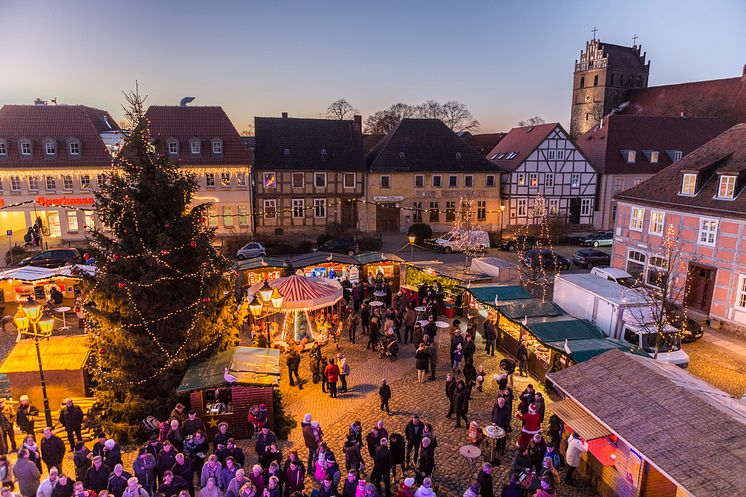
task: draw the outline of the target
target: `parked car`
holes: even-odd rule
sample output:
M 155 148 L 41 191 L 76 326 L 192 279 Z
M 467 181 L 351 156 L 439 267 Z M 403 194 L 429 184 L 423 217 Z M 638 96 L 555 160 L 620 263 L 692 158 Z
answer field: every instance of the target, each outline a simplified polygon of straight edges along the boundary
M 669 322 L 674 328 L 678 329 L 681 336 L 681 341 L 687 343 L 695 341 L 702 337 L 704 333 L 704 323 L 690 318 L 682 312 L 673 312 L 669 314 Z
M 620 269 L 609 267 L 593 267 L 590 272 L 590 274 L 609 280 L 629 288 L 636 288 L 640 287 L 640 283 L 638 279 L 634 278 L 632 275 L 625 271 Z
M 590 246 L 594 247 L 605 246 L 612 246 L 613 242 L 613 231 L 600 231 L 602 232 L 597 232 L 581 240 L 580 243 L 581 246 Z
M 595 266 L 602 265 L 608 266 L 610 263 L 610 255 L 601 251 L 593 249 L 583 249 L 576 251 L 572 258 L 573 264 L 590 269 Z
M 539 238 L 532 236 L 526 236 L 522 235 L 504 239 L 498 244 L 498 248 L 502 250 L 513 251 L 520 249 L 531 249 L 540 243 L 545 245 L 549 245 L 549 239 Z
M 442 250 L 446 253 L 461 252 L 460 242 L 462 237 L 468 237 L 468 246 L 472 247 L 478 252 L 485 252 L 490 246 L 489 234 L 486 231 L 474 230 L 459 236 L 454 232 L 449 233 L 432 241 L 432 246 L 437 249 Z
M 237 260 L 243 260 L 256 257 L 262 257 L 266 256 L 266 249 L 261 243 L 257 242 L 249 242 L 237 251 Z
M 344 253 L 351 256 L 357 254 L 359 249 L 357 241 L 353 239 L 330 239 L 321 245 L 312 247 L 312 251 L 320 251 L 327 252 Z
M 558 268 L 565 270 L 569 269 L 570 265 L 570 260 L 565 257 L 550 250 L 539 250 L 533 249 L 526 252 L 522 259 L 522 263 L 527 267 L 534 269 L 539 269 L 541 268 L 551 270 Z
M 33 266 L 51 268 L 56 268 L 71 264 L 75 264 L 83 262 L 79 251 L 74 248 L 57 248 L 45 250 L 33 256 L 21 260 L 19 266 Z

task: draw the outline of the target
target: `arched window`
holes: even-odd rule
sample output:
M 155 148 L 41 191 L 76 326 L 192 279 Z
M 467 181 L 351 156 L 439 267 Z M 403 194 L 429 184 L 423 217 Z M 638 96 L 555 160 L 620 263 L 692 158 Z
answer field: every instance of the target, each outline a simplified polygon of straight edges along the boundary
M 585 86 L 585 80 L 584 75 L 582 78 L 581 76 L 580 83 L 580 88 L 584 88 Z

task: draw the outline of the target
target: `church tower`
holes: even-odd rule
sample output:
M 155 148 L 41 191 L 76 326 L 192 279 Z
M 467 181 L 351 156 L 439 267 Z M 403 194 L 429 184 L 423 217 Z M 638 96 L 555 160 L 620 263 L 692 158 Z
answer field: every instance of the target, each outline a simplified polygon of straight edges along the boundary
M 581 51 L 580 59 L 575 61 L 573 83 L 571 117 L 571 136 L 577 137 L 595 126 L 616 107 L 626 101 L 628 90 L 647 87 L 650 65 L 650 61 L 646 62 L 646 54 L 641 52 L 641 46 L 636 43 L 637 36 L 632 47 L 604 43 L 594 37 L 595 38 L 586 43 L 585 51 Z

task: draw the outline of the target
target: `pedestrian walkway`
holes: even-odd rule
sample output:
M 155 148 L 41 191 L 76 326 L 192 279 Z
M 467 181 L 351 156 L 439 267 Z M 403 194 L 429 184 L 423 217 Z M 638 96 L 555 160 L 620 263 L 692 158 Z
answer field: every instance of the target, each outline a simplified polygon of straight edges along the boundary
M 736 343 L 734 339 L 724 339 L 718 334 L 714 334 L 709 330 L 704 333 L 701 339 L 709 342 L 737 356 L 742 359 L 746 359 L 746 346 Z

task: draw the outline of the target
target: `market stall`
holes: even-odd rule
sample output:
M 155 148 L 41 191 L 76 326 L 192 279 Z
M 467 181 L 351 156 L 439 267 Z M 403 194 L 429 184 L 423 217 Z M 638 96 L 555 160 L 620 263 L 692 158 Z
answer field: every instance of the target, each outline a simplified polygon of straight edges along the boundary
M 89 346 L 85 335 L 73 335 L 71 336 L 55 336 L 39 341 L 39 350 L 46 378 L 46 389 L 51 405 L 58 405 L 67 397 L 86 397 L 89 393 L 89 377 L 86 367 L 89 354 Z M 15 400 L 25 393 L 39 407 L 42 403 L 42 394 L 39 379 L 39 369 L 34 339 L 23 339 L 16 343 L 0 367 L 0 374 L 7 375 L 12 396 Z
M 291 266 L 285 259 L 272 257 L 257 257 L 237 262 L 236 266 L 237 276 L 237 287 L 244 289 L 260 282 L 267 280 L 271 281 L 281 277 L 286 276 L 291 272 Z
M 309 277 L 326 278 L 340 280 L 348 279 L 352 283 L 356 283 L 360 278 L 359 263 L 354 257 L 344 254 L 323 252 L 311 252 L 289 258 L 289 264 L 297 274 L 300 269 L 304 275 Z
M 276 279 L 266 283 L 272 291 L 282 297 L 282 304 L 276 311 L 269 307 L 265 317 L 255 317 L 255 326 L 269 337 L 269 343 L 273 346 L 285 349 L 292 344 L 299 343 L 305 347 L 316 341 L 323 343 L 329 340 L 330 336 L 339 334 L 342 323 L 340 318 L 343 293 L 342 285 L 335 279 L 312 277 L 306 277 L 299 273 L 290 276 Z M 254 284 L 247 292 L 249 302 L 270 300 L 269 296 L 261 297 L 265 282 Z
M 94 273 L 95 266 L 83 265 L 76 265 L 57 268 L 48 268 L 29 266 L 15 268 L 0 272 L 0 302 L 16 302 L 25 301 L 29 296 L 39 301 L 46 301 L 49 297 L 53 287 L 57 287 L 65 298 L 75 298 L 79 292 L 80 277 L 75 273 L 80 272 Z
M 203 361 L 192 364 L 187 370 L 181 383 L 177 389 L 177 393 L 189 393 L 191 406 L 205 423 L 208 430 L 208 439 L 212 439 L 217 432 L 217 425 L 223 421 L 227 422 L 235 438 L 250 438 L 253 434 L 253 428 L 248 421 L 248 412 L 251 406 L 264 404 L 268 411 L 268 420 L 272 421 L 273 389 L 280 384 L 279 350 L 247 347 L 236 347 L 217 354 Z
M 471 306 L 472 297 L 467 288 L 476 283 L 490 280 L 490 277 L 480 273 L 475 273 L 467 270 L 460 264 L 434 264 L 426 263 L 422 265 L 414 264 L 406 264 L 406 271 L 405 284 L 410 288 L 420 288 L 422 284 L 433 287 L 441 287 L 443 291 L 443 308 L 441 312 L 445 317 L 452 318 L 457 315 L 463 315 Z
M 388 282 L 392 292 L 399 291 L 401 284 L 401 271 L 402 265 L 405 261 L 396 255 L 392 254 L 377 252 L 365 252 L 354 257 L 359 263 L 361 267 L 361 277 L 367 280 L 374 279 L 379 275 L 382 275 L 384 279 Z

